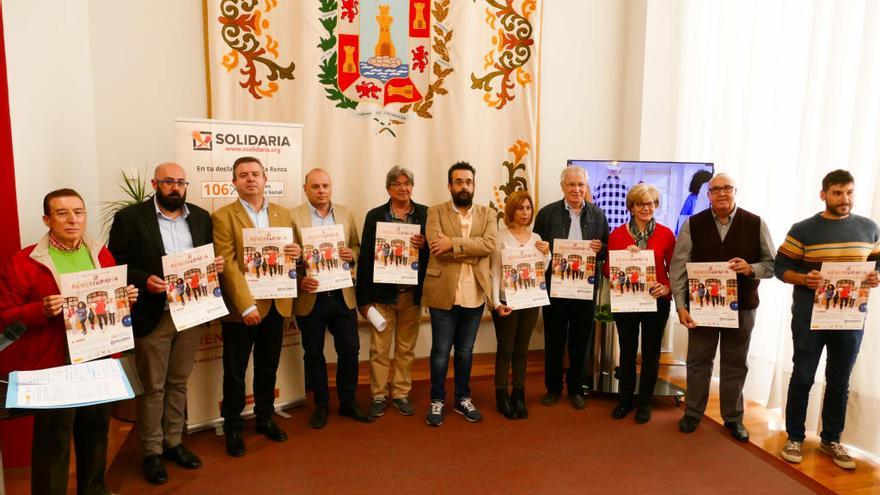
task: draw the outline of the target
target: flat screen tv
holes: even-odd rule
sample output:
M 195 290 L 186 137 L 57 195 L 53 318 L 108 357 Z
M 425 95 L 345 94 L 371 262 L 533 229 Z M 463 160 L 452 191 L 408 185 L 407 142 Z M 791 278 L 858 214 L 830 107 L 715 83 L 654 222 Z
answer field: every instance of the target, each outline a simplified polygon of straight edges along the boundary
M 660 194 L 660 206 L 654 214 L 657 222 L 668 227 L 677 234 L 682 222 L 691 215 L 708 207 L 707 191 L 709 180 L 714 173 L 714 165 L 709 163 L 593 160 L 568 160 L 569 165 L 581 167 L 587 171 L 592 203 L 604 210 L 611 230 L 629 221 L 630 215 L 625 202 L 626 194 L 630 187 L 641 182 L 647 183 L 656 187 Z

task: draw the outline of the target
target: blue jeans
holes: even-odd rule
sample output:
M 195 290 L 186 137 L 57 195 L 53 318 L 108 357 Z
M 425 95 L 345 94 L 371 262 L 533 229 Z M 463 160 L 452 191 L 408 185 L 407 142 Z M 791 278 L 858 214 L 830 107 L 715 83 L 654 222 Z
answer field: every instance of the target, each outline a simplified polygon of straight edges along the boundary
M 483 311 L 484 305 L 474 308 L 466 308 L 456 305 L 451 310 L 429 309 L 431 318 L 432 330 L 432 347 L 430 355 L 431 401 L 445 401 L 446 391 L 445 386 L 448 369 L 449 355 L 454 344 L 454 368 L 455 400 L 470 396 L 469 382 L 471 373 L 473 348 Z
M 822 431 L 820 435 L 823 442 L 839 442 L 841 434 L 844 428 L 848 396 L 849 381 L 856 358 L 858 354 L 864 331 L 860 330 L 840 330 L 810 331 L 809 326 L 809 317 L 799 317 L 793 314 L 792 323 L 793 348 L 793 369 L 788 391 L 786 410 L 786 431 L 791 439 L 802 442 L 805 437 L 805 423 L 810 390 L 813 384 L 823 347 L 827 350 L 825 373 L 826 385 L 822 410 Z

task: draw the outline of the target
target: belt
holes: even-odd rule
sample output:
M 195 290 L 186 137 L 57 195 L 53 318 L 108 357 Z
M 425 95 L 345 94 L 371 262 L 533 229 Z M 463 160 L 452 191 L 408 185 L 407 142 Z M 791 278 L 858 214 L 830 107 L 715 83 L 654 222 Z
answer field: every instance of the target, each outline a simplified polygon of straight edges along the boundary
M 326 291 L 322 292 L 318 292 L 316 297 L 342 297 L 342 291 L 341 289 L 338 289 L 334 290 Z
M 397 291 L 400 294 L 410 292 L 414 290 L 415 288 L 415 286 L 410 286 L 412 287 L 402 288 L 398 288 Z

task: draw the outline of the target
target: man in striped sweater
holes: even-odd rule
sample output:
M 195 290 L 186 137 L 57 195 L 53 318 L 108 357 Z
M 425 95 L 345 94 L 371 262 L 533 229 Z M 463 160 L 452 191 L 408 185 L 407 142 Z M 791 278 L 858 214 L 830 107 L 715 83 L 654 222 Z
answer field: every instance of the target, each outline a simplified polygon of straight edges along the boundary
M 824 211 L 793 225 L 777 253 L 775 269 L 776 277 L 794 286 L 791 324 L 793 340 L 793 369 L 788 391 L 786 410 L 786 428 L 788 439 L 780 455 L 789 462 L 800 463 L 802 458 L 808 400 L 823 348 L 827 348 L 826 371 L 826 384 L 822 413 L 821 451 L 830 456 L 837 465 L 845 469 L 855 469 L 855 463 L 839 442 L 845 420 L 850 376 L 861 344 L 863 330 L 810 331 L 812 307 L 816 290 L 824 282 L 820 270 L 822 262 L 875 261 L 880 269 L 880 230 L 874 221 L 851 213 L 854 193 L 854 178 L 847 170 L 835 170 L 824 176 L 820 196 L 826 206 Z M 872 288 L 878 287 L 878 273 L 875 269 L 867 278 L 867 285 Z

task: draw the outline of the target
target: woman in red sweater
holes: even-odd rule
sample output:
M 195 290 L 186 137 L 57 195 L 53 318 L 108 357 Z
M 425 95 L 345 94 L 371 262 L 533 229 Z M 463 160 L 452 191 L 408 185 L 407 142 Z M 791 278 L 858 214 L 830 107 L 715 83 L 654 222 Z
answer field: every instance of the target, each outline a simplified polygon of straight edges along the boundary
M 657 300 L 657 312 L 617 313 L 613 315 L 618 330 L 620 349 L 620 367 L 619 380 L 620 402 L 611 413 L 613 418 L 622 419 L 636 407 L 635 421 L 641 424 L 650 421 L 650 402 L 657 379 L 661 343 L 670 311 L 670 285 L 668 272 L 675 244 L 675 236 L 669 228 L 656 223 L 654 213 L 659 204 L 659 193 L 655 187 L 642 183 L 630 188 L 626 198 L 626 205 L 631 214 L 630 222 L 617 228 L 609 235 L 608 250 L 628 249 L 632 251 L 653 250 L 655 255 L 656 281 L 648 286 L 649 293 Z M 642 351 L 641 377 L 638 396 L 635 398 L 636 364 L 640 327 L 642 335 L 641 345 Z

